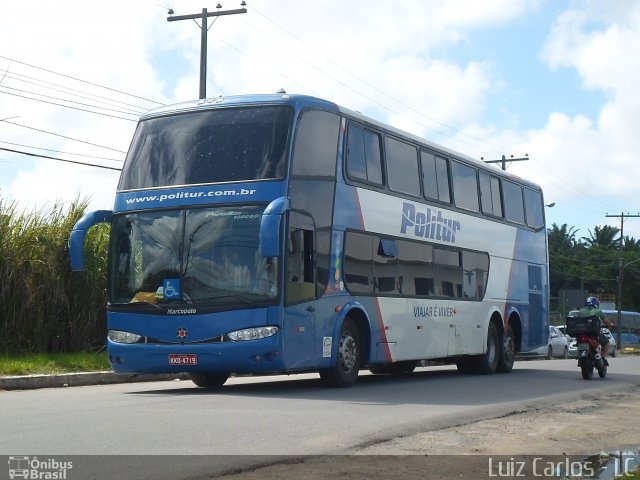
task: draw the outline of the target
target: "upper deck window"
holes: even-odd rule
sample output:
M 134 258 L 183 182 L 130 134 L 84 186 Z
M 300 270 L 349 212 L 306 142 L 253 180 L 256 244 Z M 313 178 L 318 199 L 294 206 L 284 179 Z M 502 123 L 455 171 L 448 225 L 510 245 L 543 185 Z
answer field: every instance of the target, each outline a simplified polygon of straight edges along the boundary
M 263 106 L 204 110 L 149 119 L 140 123 L 137 129 L 123 169 L 118 190 L 125 190 L 164 186 L 198 184 L 235 181 L 285 178 L 287 166 L 287 146 L 292 120 L 292 109 L 285 106 Z
M 479 211 L 478 191 L 476 171 L 473 167 L 454 161 L 452 163 L 452 175 L 455 203 L 456 207 L 475 212 Z
M 363 181 L 378 185 L 382 185 L 383 181 L 382 166 L 381 143 L 380 135 L 364 128 L 357 124 L 351 123 L 349 127 L 347 146 L 347 174 L 351 179 Z
M 420 196 L 420 180 L 418 168 L 418 159 L 416 147 L 410 144 L 395 139 L 387 136 L 385 141 L 388 181 L 390 189 L 397 192 L 404 193 L 415 196 Z

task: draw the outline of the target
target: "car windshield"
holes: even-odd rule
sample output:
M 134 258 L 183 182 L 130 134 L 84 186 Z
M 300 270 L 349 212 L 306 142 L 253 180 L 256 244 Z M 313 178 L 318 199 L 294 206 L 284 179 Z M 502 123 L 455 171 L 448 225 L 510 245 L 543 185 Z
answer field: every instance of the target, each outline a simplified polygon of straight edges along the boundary
M 277 297 L 277 259 L 262 258 L 259 249 L 259 227 L 263 207 L 245 207 L 206 208 L 138 213 L 117 216 L 112 223 L 110 251 L 110 287 L 109 298 L 111 304 L 154 304 L 225 305 L 256 305 L 271 301 Z

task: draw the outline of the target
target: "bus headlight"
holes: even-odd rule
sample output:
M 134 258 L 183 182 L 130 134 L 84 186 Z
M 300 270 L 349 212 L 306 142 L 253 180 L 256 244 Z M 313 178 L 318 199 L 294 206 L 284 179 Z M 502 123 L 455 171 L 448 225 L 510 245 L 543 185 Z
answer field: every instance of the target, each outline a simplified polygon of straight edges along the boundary
M 108 330 L 108 338 L 113 342 L 118 343 L 129 344 L 138 343 L 142 338 L 142 336 L 129 332 L 114 330 Z
M 248 328 L 227 333 L 227 337 L 232 341 L 237 342 L 239 341 L 256 340 L 270 337 L 274 335 L 278 332 L 278 327 L 274 326 L 266 326 L 264 327 Z

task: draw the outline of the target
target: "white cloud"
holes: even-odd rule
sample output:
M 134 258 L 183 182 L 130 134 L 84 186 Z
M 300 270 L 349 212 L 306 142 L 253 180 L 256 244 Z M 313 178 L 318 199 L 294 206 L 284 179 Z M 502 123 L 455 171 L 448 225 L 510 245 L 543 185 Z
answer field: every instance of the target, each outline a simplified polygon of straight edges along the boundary
M 580 217 L 589 217 L 588 228 L 607 223 L 619 228 L 619 221 L 606 219 L 605 213 L 640 210 L 640 200 L 637 196 L 637 180 L 640 176 L 640 166 L 636 152 L 640 151 L 640 118 L 637 114 L 640 104 L 637 87 L 640 82 L 640 64 L 634 60 L 640 50 L 640 3 L 623 1 L 615 2 L 615 8 L 604 10 L 602 2 L 580 2 L 579 8 L 568 10 L 559 16 L 549 35 L 541 56 L 551 70 L 572 69 L 579 76 L 583 88 L 601 91 L 606 99 L 595 119 L 579 114 L 571 116 L 561 112 L 550 113 L 546 124 L 539 129 L 522 132 L 503 132 L 495 138 L 497 143 L 513 145 L 515 150 L 532 153 L 532 161 L 512 166 L 512 170 L 543 185 L 548 198 L 558 203 L 570 206 L 570 213 L 563 223 L 581 222 Z M 640 237 L 640 226 L 630 224 L 625 232 L 636 237 Z
M 553 202 L 580 202 L 568 186 L 612 195 L 613 200 L 595 204 L 582 200 L 582 209 L 629 205 L 640 173 L 634 153 L 640 150 L 637 85 L 640 81 L 635 55 L 640 49 L 640 8 L 634 1 L 581 2 L 559 16 L 540 55 L 550 70 L 571 69 L 580 77 L 583 88 L 605 92 L 606 100 L 597 117 L 549 111 L 547 123 L 526 131 L 504 131 L 502 126 L 486 123 L 487 99 L 496 96 L 505 82 L 501 69 L 487 57 L 455 62 L 441 53 L 444 49 L 471 45 L 475 35 L 492 35 L 494 30 L 554 2 L 539 0 L 434 0 L 429 2 L 368 0 L 304 2 L 289 0 L 253 0 L 248 6 L 249 14 L 219 18 L 209 31 L 208 94 L 266 93 L 284 86 L 289 92 L 319 95 L 432 139 L 436 129 L 459 138 L 436 137 L 438 141 L 465 152 L 477 150 L 477 143 L 491 142 L 495 148 L 530 154 L 533 160 L 512 165 L 511 170 L 540 182 Z M 183 101 L 197 97 L 200 42 L 200 29 L 191 21 L 168 22 L 161 2 L 134 2 L 118 0 L 99 6 L 78 0 L 44 1 L 9 2 L 0 21 L 0 54 L 162 102 Z M 91 193 L 97 209 L 112 206 L 116 175 L 105 171 L 10 156 L 13 164 L 0 163 L 2 190 L 25 202 L 73 200 L 79 192 Z M 128 147 L 135 123 L 87 114 L 0 94 L 0 119 L 19 114 L 13 121 L 124 151 Z M 0 140 L 99 156 L 123 158 L 121 154 L 0 123 Z M 181 0 L 172 6 L 177 14 L 200 13 L 203 4 L 194 0 Z M 10 73 L 35 73 L 31 69 L 0 59 L 0 76 L 8 65 Z M 102 90 L 100 94 L 149 108 L 149 103 Z M 69 81 L 39 71 L 36 76 L 59 84 Z M 2 175 L 7 170 L 20 170 L 13 179 Z M 91 86 L 77 84 L 74 88 L 95 92 Z M 225 9 L 238 7 L 226 2 Z

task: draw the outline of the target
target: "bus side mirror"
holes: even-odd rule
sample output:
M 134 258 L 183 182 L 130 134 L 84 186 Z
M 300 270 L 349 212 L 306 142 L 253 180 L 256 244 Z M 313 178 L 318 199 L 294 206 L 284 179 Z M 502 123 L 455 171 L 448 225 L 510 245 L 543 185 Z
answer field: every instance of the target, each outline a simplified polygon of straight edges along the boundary
M 265 210 L 262 215 L 260 227 L 260 249 L 262 257 L 268 258 L 273 257 L 278 257 L 280 252 L 280 228 L 283 215 L 289 208 L 289 200 L 285 197 L 281 197 L 272 201 Z
M 105 210 L 100 210 L 85 214 L 74 226 L 71 232 L 69 240 L 70 263 L 72 271 L 83 271 L 85 262 L 84 255 L 84 241 L 87 233 L 90 228 L 100 223 L 109 223 L 114 212 Z

